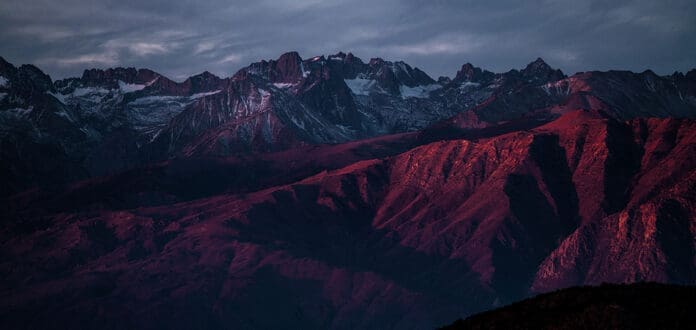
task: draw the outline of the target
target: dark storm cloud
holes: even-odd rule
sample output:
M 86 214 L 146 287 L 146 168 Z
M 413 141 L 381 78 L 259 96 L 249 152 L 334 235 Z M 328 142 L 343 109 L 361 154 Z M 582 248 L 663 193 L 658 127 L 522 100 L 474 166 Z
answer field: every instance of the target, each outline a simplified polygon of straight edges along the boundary
M 469 62 L 497 72 L 519 67 L 540 56 L 552 65 L 571 73 L 584 70 L 628 69 L 638 71 L 650 68 L 660 73 L 670 73 L 675 70 L 685 71 L 696 66 L 696 2 L 689 0 L 647 1 L 573 1 L 563 0 L 509 1 L 395 0 L 375 1 L 264 0 L 256 1 L 94 1 L 4 0 L 0 6 L 0 55 L 15 63 L 35 63 L 56 78 L 80 74 L 84 68 L 120 66 L 148 67 L 177 79 L 207 70 L 226 77 L 254 60 L 274 58 L 288 50 L 298 50 L 303 57 L 348 50 L 365 59 L 377 56 L 393 60 L 402 59 L 425 70 L 433 76 L 454 74 L 461 64 Z

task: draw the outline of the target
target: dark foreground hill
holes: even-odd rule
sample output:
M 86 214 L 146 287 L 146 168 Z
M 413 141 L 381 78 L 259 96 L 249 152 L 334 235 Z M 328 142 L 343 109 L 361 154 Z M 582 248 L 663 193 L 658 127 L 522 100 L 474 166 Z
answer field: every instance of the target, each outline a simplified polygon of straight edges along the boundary
M 470 329 L 638 329 L 693 329 L 696 322 L 696 314 L 693 309 L 696 304 L 696 286 L 676 286 L 650 283 L 628 285 L 604 285 L 597 287 L 579 287 L 561 290 L 539 296 L 495 310 L 475 315 L 464 320 L 460 320 L 441 329 L 447 330 Z

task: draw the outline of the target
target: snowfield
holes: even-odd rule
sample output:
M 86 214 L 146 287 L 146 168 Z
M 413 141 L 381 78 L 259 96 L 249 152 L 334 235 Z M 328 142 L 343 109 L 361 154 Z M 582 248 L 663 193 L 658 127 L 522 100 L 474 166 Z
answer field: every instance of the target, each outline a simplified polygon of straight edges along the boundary
M 371 90 L 378 83 L 374 80 L 370 79 L 355 78 L 357 79 L 346 79 L 344 80 L 347 85 L 355 95 L 369 95 Z
M 429 85 L 410 87 L 402 85 L 400 87 L 400 92 L 403 98 L 415 97 L 416 98 L 428 98 L 431 92 L 432 92 L 443 87 L 438 84 L 433 84 Z

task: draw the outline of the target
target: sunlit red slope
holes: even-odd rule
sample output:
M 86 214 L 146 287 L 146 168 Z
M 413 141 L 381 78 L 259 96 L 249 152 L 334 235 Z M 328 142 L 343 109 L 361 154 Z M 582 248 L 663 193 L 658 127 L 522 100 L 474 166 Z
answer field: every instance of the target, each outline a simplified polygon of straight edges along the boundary
M 5 226 L 0 237 L 0 272 L 7 275 L 0 289 L 3 293 L 0 317 L 11 324 L 93 326 L 120 328 L 135 325 L 148 328 L 224 328 L 231 323 L 240 328 L 429 328 L 448 323 L 455 318 L 522 298 L 534 292 L 587 283 L 649 281 L 695 284 L 694 259 L 696 176 L 696 121 L 671 119 L 636 119 L 624 123 L 597 112 L 573 111 L 542 127 L 485 138 L 433 142 L 388 158 L 363 160 L 290 183 L 242 194 L 225 194 L 169 205 L 116 210 L 59 211 L 39 217 L 23 218 L 21 210 L 12 216 L 16 221 Z

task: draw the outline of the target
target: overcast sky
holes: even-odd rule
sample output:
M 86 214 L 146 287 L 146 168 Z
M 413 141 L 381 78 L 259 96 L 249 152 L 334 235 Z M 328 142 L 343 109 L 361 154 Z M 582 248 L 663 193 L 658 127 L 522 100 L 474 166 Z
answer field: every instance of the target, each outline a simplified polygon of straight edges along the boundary
M 661 74 L 687 70 L 696 67 L 696 0 L 611 1 L 551 0 L 500 1 L 408 0 L 329 1 L 309 0 L 204 1 L 200 0 L 109 0 L 99 1 L 77 0 L 1 0 L 0 5 L 0 55 L 15 64 L 33 63 L 55 78 L 80 75 L 85 68 L 124 66 L 147 67 L 178 80 L 206 70 L 226 78 L 251 62 L 263 59 L 274 59 L 284 52 L 297 50 L 303 58 L 342 51 L 351 52 L 365 60 L 374 57 L 405 61 L 424 70 L 436 79 L 440 75 L 452 76 L 465 61 L 496 72 L 519 68 L 538 57 L 570 74 L 588 70 L 626 69 L 640 71 L 650 68 Z

